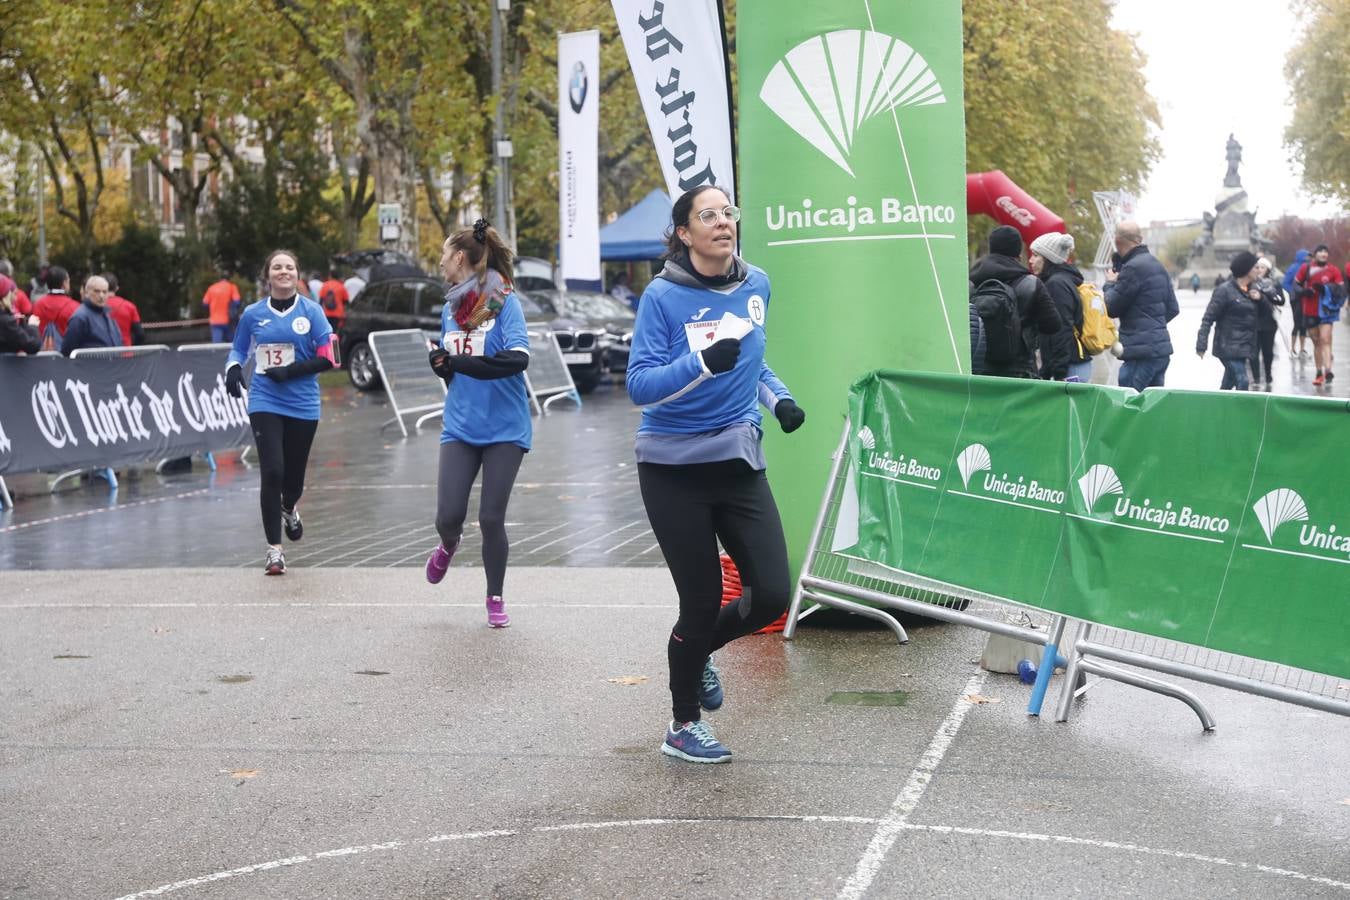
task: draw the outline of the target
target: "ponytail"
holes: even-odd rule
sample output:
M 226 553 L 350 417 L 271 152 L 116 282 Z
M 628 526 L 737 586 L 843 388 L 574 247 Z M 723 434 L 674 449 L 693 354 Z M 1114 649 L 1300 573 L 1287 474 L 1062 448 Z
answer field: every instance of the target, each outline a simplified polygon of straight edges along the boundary
M 476 274 L 480 291 L 485 285 L 488 268 L 494 270 L 509 284 L 513 278 L 513 254 L 498 231 L 485 220 L 480 218 L 475 222 L 474 226 L 457 230 L 447 238 L 447 244 L 455 250 L 463 251 Z

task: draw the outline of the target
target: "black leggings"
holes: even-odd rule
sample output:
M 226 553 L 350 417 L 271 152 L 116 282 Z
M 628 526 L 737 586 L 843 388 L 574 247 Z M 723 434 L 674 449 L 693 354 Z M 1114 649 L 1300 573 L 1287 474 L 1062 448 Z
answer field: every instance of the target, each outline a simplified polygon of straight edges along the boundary
M 1254 380 L 1270 382 L 1273 380 L 1272 369 L 1276 331 L 1258 331 L 1257 336 L 1257 353 L 1250 362 Z M 1262 375 L 1262 364 L 1264 360 L 1264 379 Z
M 305 473 L 309 454 L 318 425 L 318 420 L 299 419 L 272 413 L 250 413 L 250 421 L 258 454 L 261 477 L 260 505 L 266 541 L 273 546 L 281 544 L 281 508 L 293 509 L 303 493 Z
M 673 718 L 678 723 L 698 720 L 701 673 L 710 653 L 775 621 L 788 606 L 790 588 L 786 545 L 779 514 L 765 474 L 738 460 L 677 466 L 645 463 L 638 465 L 640 488 L 651 526 L 673 577 L 679 597 L 679 616 L 668 643 Z M 744 596 L 722 607 L 722 580 L 718 539 L 738 568 Z
M 483 476 L 478 519 L 482 537 L 482 553 L 489 596 L 501 596 L 509 553 L 509 545 L 505 526 L 506 512 L 512 488 L 524 455 L 524 449 L 513 443 L 498 443 L 481 447 L 454 441 L 440 444 L 436 529 L 444 546 L 451 549 L 460 538 L 467 513 L 470 490 L 481 467 Z

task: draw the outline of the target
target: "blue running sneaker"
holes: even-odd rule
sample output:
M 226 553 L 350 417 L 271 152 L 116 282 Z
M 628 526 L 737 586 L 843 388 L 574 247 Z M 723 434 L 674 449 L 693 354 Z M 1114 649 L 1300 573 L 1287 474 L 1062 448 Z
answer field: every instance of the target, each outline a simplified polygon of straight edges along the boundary
M 716 739 L 707 723 L 700 720 L 688 723 L 678 728 L 673 720 L 669 725 L 661 751 L 667 755 L 695 763 L 729 763 L 733 753 Z
M 714 666 L 711 654 L 707 660 L 701 677 L 700 694 L 700 704 L 703 709 L 714 712 L 724 704 L 724 694 L 720 679 L 720 671 Z

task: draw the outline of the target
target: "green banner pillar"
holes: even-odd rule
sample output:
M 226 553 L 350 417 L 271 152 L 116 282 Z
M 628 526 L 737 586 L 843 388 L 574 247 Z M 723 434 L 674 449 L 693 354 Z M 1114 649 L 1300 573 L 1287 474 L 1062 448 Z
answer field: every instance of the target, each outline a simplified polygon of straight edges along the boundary
M 871 369 L 885 367 L 961 374 L 969 371 L 962 24 L 960 0 L 899 3 L 864 0 L 742 0 L 738 5 L 739 134 L 743 256 L 767 271 L 772 281 L 768 328 L 768 360 L 809 415 L 807 425 L 791 436 L 783 436 L 770 417 L 765 425 L 769 473 L 784 520 L 794 572 L 799 568 L 846 411 L 849 383 Z

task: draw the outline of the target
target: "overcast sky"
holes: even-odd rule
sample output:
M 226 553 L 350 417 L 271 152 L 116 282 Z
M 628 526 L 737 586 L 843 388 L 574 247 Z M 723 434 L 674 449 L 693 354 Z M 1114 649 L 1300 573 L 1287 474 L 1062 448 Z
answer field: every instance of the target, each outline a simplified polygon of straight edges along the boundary
M 1298 23 L 1286 0 L 1116 0 L 1115 27 L 1134 32 L 1147 59 L 1146 76 L 1162 117 L 1161 143 L 1163 155 L 1148 178 L 1137 212 L 1141 221 L 1200 217 L 1203 211 L 1212 209 L 1226 171 L 1225 144 L 1230 131 L 1244 147 L 1239 173 L 1260 221 L 1274 219 L 1284 212 L 1319 218 L 1339 213 L 1338 205 L 1316 202 L 1300 190 L 1298 173 L 1283 145 L 1282 136 L 1291 114 L 1283 68 L 1288 50 L 1295 41 Z

